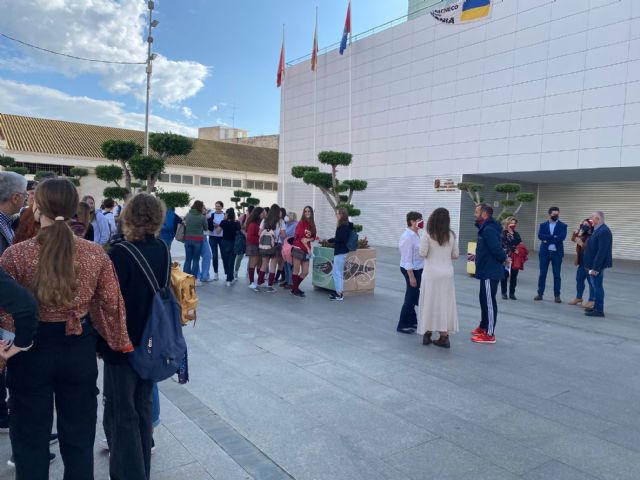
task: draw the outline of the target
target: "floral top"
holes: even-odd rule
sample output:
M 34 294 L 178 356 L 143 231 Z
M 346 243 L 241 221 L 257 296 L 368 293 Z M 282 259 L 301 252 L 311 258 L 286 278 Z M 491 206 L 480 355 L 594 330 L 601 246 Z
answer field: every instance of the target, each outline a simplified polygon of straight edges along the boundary
M 74 236 L 75 246 L 75 264 L 78 274 L 76 296 L 72 307 L 40 305 L 40 322 L 66 322 L 66 335 L 80 335 L 82 331 L 81 319 L 89 313 L 92 325 L 113 351 L 128 352 L 133 350 L 126 328 L 125 307 L 113 265 L 101 246 Z M 41 246 L 36 239 L 30 239 L 8 248 L 0 258 L 0 266 L 21 285 L 28 289 L 37 270 Z M 13 320 L 10 315 L 3 312 L 0 316 L 0 322 L 4 328 L 14 331 Z

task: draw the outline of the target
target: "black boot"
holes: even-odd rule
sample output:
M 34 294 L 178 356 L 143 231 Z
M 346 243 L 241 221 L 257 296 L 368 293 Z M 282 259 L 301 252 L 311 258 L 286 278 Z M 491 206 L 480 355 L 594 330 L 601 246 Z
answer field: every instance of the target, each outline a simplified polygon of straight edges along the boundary
M 432 343 L 432 338 L 431 340 L 432 334 L 432 332 L 426 332 L 423 336 L 423 345 L 428 345 Z
M 444 336 L 441 334 L 439 338 L 437 340 L 433 341 L 433 344 L 444 348 L 450 348 L 449 336 L 448 335 Z
M 509 298 L 512 300 L 517 300 L 517 299 L 514 292 L 513 292 L 509 294 Z

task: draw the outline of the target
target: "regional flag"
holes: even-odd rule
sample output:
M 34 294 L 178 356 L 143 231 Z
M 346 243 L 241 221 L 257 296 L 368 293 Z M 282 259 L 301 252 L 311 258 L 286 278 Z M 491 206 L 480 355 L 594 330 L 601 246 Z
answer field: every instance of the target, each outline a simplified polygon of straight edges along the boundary
M 285 73 L 285 67 L 284 38 L 283 39 L 281 50 L 278 70 L 277 75 L 277 87 L 280 87 Z
M 350 44 L 351 30 L 351 1 L 349 1 L 347 13 L 343 35 L 341 40 L 339 52 L 342 56 L 347 47 L 347 40 L 349 39 Z
M 491 4 L 491 0 L 466 0 L 463 5 L 461 14 L 460 21 L 463 22 L 480 19 L 489 15 L 490 11 Z
M 311 69 L 312 71 L 316 71 L 317 66 L 318 46 L 317 24 L 317 20 L 316 19 L 316 24 L 313 43 L 313 49 L 311 59 Z

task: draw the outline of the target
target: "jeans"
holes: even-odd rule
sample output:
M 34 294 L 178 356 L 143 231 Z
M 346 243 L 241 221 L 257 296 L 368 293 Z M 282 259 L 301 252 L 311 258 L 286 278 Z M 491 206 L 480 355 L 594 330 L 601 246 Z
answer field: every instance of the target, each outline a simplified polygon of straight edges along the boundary
M 54 397 L 57 416 L 57 428 L 62 459 L 64 463 L 64 480 L 86 480 L 93 479 L 94 458 L 93 453 L 97 416 L 97 386 L 96 335 L 89 323 L 85 324 L 81 335 L 65 335 L 65 322 L 40 322 L 37 331 L 37 340 L 32 348 L 9 359 L 7 370 L 7 384 L 10 394 L 10 436 L 16 468 L 16 479 L 43 480 L 49 479 L 49 442 L 53 420 Z
M 220 246 L 222 255 L 223 265 L 226 276 L 226 281 L 230 282 L 234 280 L 235 264 L 234 241 L 225 240 L 223 239 Z
M 604 312 L 604 301 L 605 293 L 603 285 L 603 277 L 604 271 L 600 271 L 597 276 L 592 276 L 587 274 L 590 285 L 593 289 L 594 293 L 594 310 L 598 312 Z
M 218 274 L 218 248 L 220 248 L 220 252 L 222 255 L 222 237 L 209 236 L 209 240 L 212 256 L 212 262 L 214 270 L 214 273 Z
M 484 280 L 480 280 L 480 289 L 479 298 L 481 309 L 481 319 L 480 328 L 485 329 L 489 336 L 494 336 L 495 326 L 497 319 L 498 308 L 497 307 L 496 296 L 499 280 L 494 280 L 486 279 Z
M 185 246 L 185 262 L 182 270 L 186 273 L 193 275 L 198 279 L 199 269 L 199 262 L 201 253 L 202 245 L 202 241 L 189 240 L 185 240 L 184 244 Z
M 205 281 L 209 280 L 210 276 L 211 259 L 212 257 L 210 245 L 207 237 L 205 236 L 202 243 L 201 257 L 200 278 L 201 281 Z
M 160 422 L 160 403 L 159 390 L 157 384 L 153 384 L 152 399 L 153 403 L 152 414 L 152 426 L 155 428 L 159 426 Z
M 406 283 L 406 289 L 403 306 L 401 310 L 400 317 L 397 327 L 397 330 L 408 328 L 417 328 L 417 316 L 414 308 L 418 305 L 421 280 L 423 269 L 413 270 L 413 272 L 417 282 L 417 286 L 413 288 L 410 284 L 410 280 L 407 272 L 408 271 L 401 267 L 400 269 Z
M 539 255 L 540 267 L 540 271 L 538 285 L 538 294 L 542 296 L 544 293 L 549 264 L 551 262 L 554 281 L 554 296 L 559 297 L 561 288 L 561 274 L 562 256 L 556 252 L 549 251 L 545 256 Z
M 238 279 L 238 275 L 241 265 L 241 263 L 245 255 L 243 254 L 236 254 L 234 264 L 234 277 Z
M 339 255 L 334 255 L 334 257 L 332 273 L 334 281 L 336 293 L 342 294 L 344 289 L 344 270 L 346 258 L 347 254 L 337 254 Z
M 285 279 L 285 280 L 287 284 L 291 285 L 292 283 L 293 266 L 290 263 L 286 262 L 284 263 Z
M 576 283 L 577 289 L 576 298 L 581 299 L 583 298 L 585 287 L 585 280 L 589 287 L 589 294 L 588 301 L 591 302 L 595 299 L 594 293 L 594 289 L 589 279 L 588 270 L 583 265 L 578 265 L 576 272 Z
M 505 277 L 500 280 L 501 286 L 501 293 L 506 296 L 507 292 L 507 283 L 509 283 L 509 294 L 514 297 L 517 284 L 517 281 L 519 270 L 513 270 L 509 271 L 505 269 Z
M 104 363 L 104 386 L 103 390 L 104 404 L 103 425 L 109 447 L 109 468 L 111 480 L 148 480 L 150 476 L 150 469 L 152 438 L 152 417 L 153 405 L 152 398 L 153 382 L 149 380 L 142 380 L 128 363 L 114 364 Z

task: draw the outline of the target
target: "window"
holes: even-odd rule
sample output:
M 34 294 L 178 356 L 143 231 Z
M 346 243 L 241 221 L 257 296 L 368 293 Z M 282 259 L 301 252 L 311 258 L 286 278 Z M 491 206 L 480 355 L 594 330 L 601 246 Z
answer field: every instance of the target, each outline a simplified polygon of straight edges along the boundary
M 264 190 L 264 182 L 260 181 L 255 181 L 255 189 Z
M 242 184 L 242 181 L 240 180 L 234 179 L 232 182 L 232 186 L 235 188 L 241 188 Z
M 183 176 L 182 177 L 182 183 L 187 184 L 193 184 L 193 176 L 189 176 L 185 175 Z
M 159 181 L 162 182 L 168 183 L 170 180 L 170 176 L 167 174 L 161 174 L 159 177 Z
M 224 187 L 231 187 L 231 180 L 229 179 L 221 179 L 222 185 Z
M 34 174 L 40 171 L 53 172 L 60 176 L 71 176 L 70 172 L 73 166 L 60 165 L 48 164 L 35 163 L 21 162 L 16 162 L 15 166 L 25 167 L 29 170 L 28 174 Z
M 211 178 L 209 177 L 200 177 L 200 185 L 210 186 L 211 184 Z
M 255 181 L 251 180 L 247 180 L 246 183 L 246 188 L 250 189 L 254 189 L 255 187 Z
M 182 183 L 181 179 L 181 175 L 176 175 L 172 174 L 171 176 L 170 174 L 170 179 L 171 183 Z
M 272 185 L 272 189 L 273 191 L 277 191 L 278 190 L 278 186 L 277 182 L 273 182 Z

